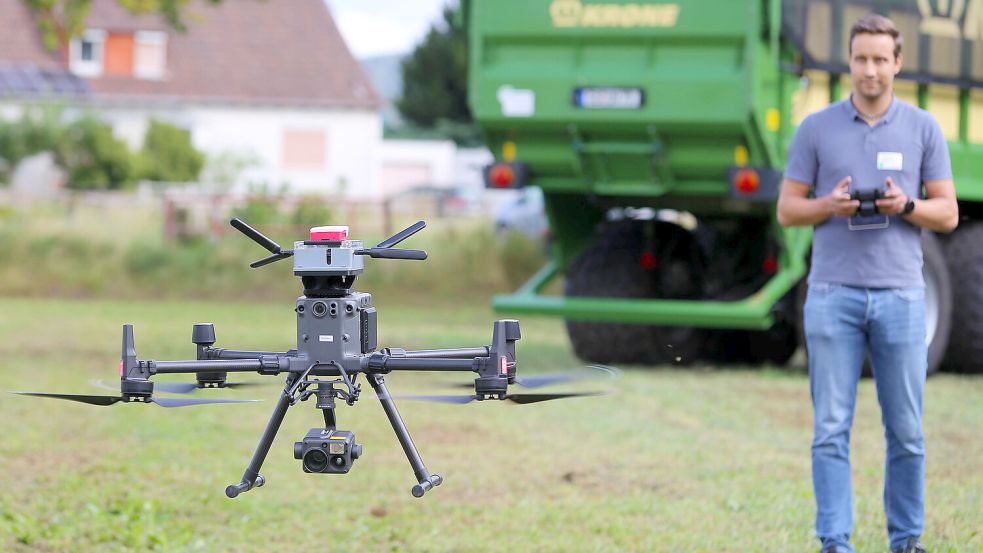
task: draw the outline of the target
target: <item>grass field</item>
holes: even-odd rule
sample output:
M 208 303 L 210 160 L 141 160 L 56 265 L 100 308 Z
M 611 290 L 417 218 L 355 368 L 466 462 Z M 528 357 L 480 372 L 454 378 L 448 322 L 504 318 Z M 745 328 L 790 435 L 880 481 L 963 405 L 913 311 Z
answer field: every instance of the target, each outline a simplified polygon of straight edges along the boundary
M 339 427 L 354 430 L 365 452 L 348 476 L 305 475 L 292 455 L 292 444 L 322 420 L 310 401 L 291 408 L 263 470 L 268 485 L 229 501 L 222 490 L 239 479 L 271 412 L 278 388 L 215 392 L 222 397 L 265 397 L 262 403 L 167 410 L 151 405 L 118 405 L 108 408 L 1 394 L 0 404 L 0 551 L 359 551 L 468 552 L 475 551 L 800 552 L 815 551 L 809 456 L 811 421 L 807 379 L 800 371 L 628 368 L 620 381 L 598 383 L 613 395 L 524 406 L 487 402 L 465 406 L 404 402 L 399 407 L 429 469 L 444 476 L 445 484 L 418 500 L 408 493 L 414 478 L 380 407 L 369 400 L 338 409 Z M 112 394 L 90 387 L 90 378 L 115 379 L 122 322 L 135 323 L 137 353 L 143 359 L 193 359 L 192 322 L 214 321 L 220 348 L 287 349 L 296 338 L 290 298 L 281 303 L 248 304 L 19 299 L 0 299 L 0 390 L 40 390 Z M 929 454 L 927 544 L 932 552 L 983 551 L 983 379 L 942 374 L 929 380 L 924 412 Z M 494 316 L 484 303 L 417 306 L 380 301 L 380 345 L 413 348 L 470 346 L 488 343 Z M 862 382 L 853 440 L 856 521 L 855 544 L 860 552 L 886 550 L 881 499 L 883 440 L 874 388 Z M 560 321 L 526 318 L 519 350 L 520 374 L 575 366 Z M 441 375 L 415 374 L 388 377 L 393 393 L 431 391 Z

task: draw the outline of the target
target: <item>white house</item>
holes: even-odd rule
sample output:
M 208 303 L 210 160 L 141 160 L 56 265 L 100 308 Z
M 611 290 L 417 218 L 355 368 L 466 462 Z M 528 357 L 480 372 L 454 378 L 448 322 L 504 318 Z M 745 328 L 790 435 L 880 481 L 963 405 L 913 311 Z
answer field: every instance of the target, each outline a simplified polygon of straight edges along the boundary
M 83 35 L 73 40 L 64 54 L 43 48 L 40 33 L 31 11 L 20 0 L 0 0 L 0 90 L 1 115 L 20 103 L 59 97 L 73 106 L 94 108 L 113 125 L 115 133 L 138 148 L 151 116 L 190 130 L 194 144 L 214 160 L 235 159 L 248 166 L 237 185 L 264 184 L 275 189 L 287 183 L 291 191 L 344 192 L 351 197 L 380 197 L 379 169 L 382 138 L 381 99 L 346 46 L 323 0 L 262 1 L 258 0 L 225 1 L 216 6 L 202 1 L 191 1 L 184 15 L 187 33 L 169 28 L 158 15 L 136 16 L 121 8 L 116 0 L 95 0 Z

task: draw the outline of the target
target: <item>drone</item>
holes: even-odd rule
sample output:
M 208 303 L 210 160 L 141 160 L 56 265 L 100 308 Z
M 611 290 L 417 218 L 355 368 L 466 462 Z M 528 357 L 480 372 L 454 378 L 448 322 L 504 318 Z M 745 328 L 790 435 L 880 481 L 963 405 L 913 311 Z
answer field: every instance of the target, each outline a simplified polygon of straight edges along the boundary
M 581 396 L 597 396 L 599 392 L 509 394 L 512 383 L 532 388 L 578 378 L 569 374 L 543 375 L 524 378 L 516 376 L 516 343 L 520 338 L 519 321 L 508 319 L 494 321 L 490 346 L 412 351 L 393 347 L 377 349 L 377 312 L 370 294 L 351 289 L 357 276 L 364 271 L 364 256 L 379 259 L 426 260 L 426 251 L 393 247 L 427 226 L 421 220 L 371 248 L 364 248 L 362 240 L 349 240 L 347 226 L 312 227 L 308 240 L 295 242 L 292 251 L 284 248 L 238 218 L 231 219 L 231 225 L 271 253 L 249 265 L 255 269 L 293 256 L 294 275 L 301 278 L 304 293 L 296 299 L 297 348 L 281 352 L 237 350 L 214 347 L 217 340 L 213 323 L 193 324 L 192 341 L 197 347 L 197 360 L 175 361 L 146 360 L 137 358 L 132 324 L 123 325 L 119 396 L 108 396 L 14 391 L 21 395 L 68 400 L 106 407 L 118 403 L 154 403 L 165 408 L 215 403 L 239 403 L 254 400 L 157 397 L 153 392 L 187 393 L 198 389 L 233 388 L 249 384 L 226 381 L 229 373 L 255 372 L 263 376 L 287 375 L 285 385 L 253 455 L 240 481 L 224 489 L 229 499 L 266 484 L 260 470 L 289 407 L 314 397 L 315 407 L 323 412 L 324 428 L 312 428 L 302 440 L 294 443 L 294 455 L 305 473 L 347 474 L 362 454 L 362 445 L 356 442 L 354 432 L 337 428 L 335 411 L 339 400 L 352 407 L 362 395 L 358 377 L 363 374 L 384 410 L 417 480 L 410 493 L 418 498 L 443 482 L 442 476 L 428 472 L 385 383 L 385 375 L 395 371 L 470 371 L 476 373 L 472 395 L 402 396 L 410 398 L 456 403 L 489 400 L 508 400 L 520 405 Z M 195 384 L 154 383 L 154 375 L 195 374 Z M 593 367 L 611 373 L 613 369 Z

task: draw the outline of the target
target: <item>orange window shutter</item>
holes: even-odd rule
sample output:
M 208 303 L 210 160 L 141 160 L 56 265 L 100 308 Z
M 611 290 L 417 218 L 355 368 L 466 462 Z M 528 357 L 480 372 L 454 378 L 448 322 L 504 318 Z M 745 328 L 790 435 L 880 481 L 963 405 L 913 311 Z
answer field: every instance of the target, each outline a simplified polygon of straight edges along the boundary
M 105 63 L 104 70 L 107 75 L 132 75 L 133 71 L 134 45 L 134 38 L 132 33 L 108 33 L 105 44 Z

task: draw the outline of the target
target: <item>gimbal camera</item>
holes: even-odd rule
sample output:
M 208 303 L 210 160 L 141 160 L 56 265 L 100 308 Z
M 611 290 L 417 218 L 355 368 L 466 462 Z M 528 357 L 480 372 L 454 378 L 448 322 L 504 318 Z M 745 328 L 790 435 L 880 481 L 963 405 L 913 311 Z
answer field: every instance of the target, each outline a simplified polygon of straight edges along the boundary
M 293 256 L 295 276 L 300 277 L 304 291 L 296 300 L 297 348 L 284 351 L 258 351 L 217 348 L 214 326 L 208 323 L 194 325 L 191 338 L 197 349 L 197 360 L 181 361 L 142 360 L 137 358 L 132 325 L 124 325 L 120 369 L 120 396 L 25 392 L 16 393 L 106 406 L 118 403 L 155 403 L 166 408 L 211 403 L 236 403 L 244 400 L 156 397 L 154 391 L 184 393 L 199 389 L 235 387 L 242 384 L 226 382 L 229 372 L 253 372 L 269 376 L 286 375 L 286 383 L 254 453 L 240 481 L 225 488 L 226 496 L 233 498 L 266 482 L 259 472 L 288 408 L 314 396 L 316 408 L 322 412 L 325 427 L 311 429 L 302 441 L 294 443 L 294 458 L 301 460 L 305 473 L 346 474 L 363 452 L 352 431 L 336 429 L 336 400 L 353 406 L 360 398 L 362 374 L 374 391 L 413 470 L 417 482 L 410 491 L 418 498 L 443 481 L 440 475 L 428 472 L 385 384 L 385 375 L 393 371 L 470 371 L 476 373 L 473 396 L 416 396 L 421 399 L 461 403 L 490 399 L 507 400 L 521 404 L 596 394 L 597 392 L 508 394 L 511 383 L 532 387 L 571 380 L 570 375 L 517 378 L 515 342 L 521 338 L 518 320 L 495 320 L 490 346 L 412 351 L 396 348 L 377 349 L 377 312 L 370 294 L 352 290 L 356 277 L 364 271 L 364 256 L 381 259 L 426 260 L 427 252 L 393 247 L 425 227 L 422 220 L 369 249 L 360 241 L 347 239 L 347 227 L 319 227 L 312 229 L 309 240 L 295 242 L 293 250 L 287 250 L 237 218 L 230 224 L 269 251 L 270 255 L 249 265 L 256 268 Z M 155 374 L 196 374 L 195 384 L 153 383 Z

